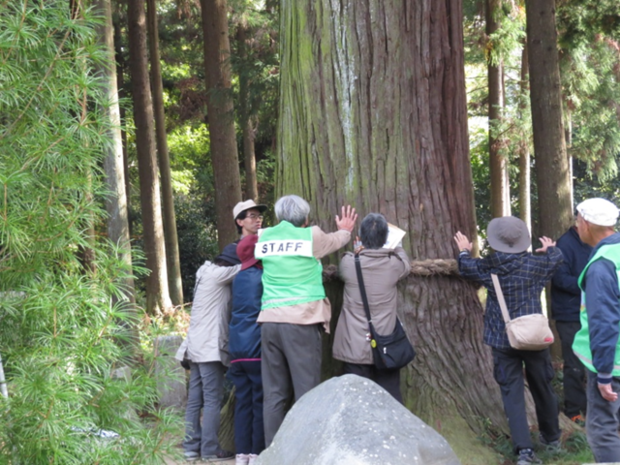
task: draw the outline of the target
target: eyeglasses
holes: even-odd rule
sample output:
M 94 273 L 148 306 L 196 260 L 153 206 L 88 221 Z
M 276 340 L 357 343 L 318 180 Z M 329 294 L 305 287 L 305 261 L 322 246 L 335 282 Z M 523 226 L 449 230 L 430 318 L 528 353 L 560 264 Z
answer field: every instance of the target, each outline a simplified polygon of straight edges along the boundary
M 253 214 L 255 213 L 251 213 L 247 215 L 246 214 L 246 219 L 256 220 L 255 219 L 263 220 L 263 216 L 261 215 Z

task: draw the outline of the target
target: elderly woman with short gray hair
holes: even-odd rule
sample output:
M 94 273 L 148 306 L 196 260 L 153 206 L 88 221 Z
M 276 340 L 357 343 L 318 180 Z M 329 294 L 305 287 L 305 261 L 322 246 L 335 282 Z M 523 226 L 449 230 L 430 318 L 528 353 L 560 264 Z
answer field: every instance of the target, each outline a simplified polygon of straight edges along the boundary
M 349 242 L 357 217 L 355 209 L 342 207 L 341 216 L 336 215 L 336 225 L 338 230 L 332 233 L 325 233 L 317 226 L 308 227 L 310 208 L 309 203 L 297 195 L 287 195 L 276 201 L 275 212 L 280 224 L 263 230 L 255 249 L 255 258 L 262 260 L 263 268 L 262 280 L 263 288 L 261 311 L 257 320 L 261 325 L 262 355 L 261 366 L 264 394 L 264 425 L 266 446 L 270 444 L 284 418 L 286 404 L 291 390 L 296 400 L 320 383 L 322 348 L 321 333 L 323 329 L 328 332 L 332 309 L 323 289 L 321 258 L 334 252 Z
M 378 334 L 390 334 L 394 329 L 397 319 L 397 283 L 411 272 L 409 260 L 402 246 L 391 249 L 383 247 L 387 240 L 388 232 L 388 223 L 383 215 L 376 213 L 370 213 L 362 221 L 359 232 L 362 245 L 358 251 L 372 322 Z M 350 252 L 343 256 L 339 269 L 340 275 L 345 284 L 342 310 L 337 324 L 333 348 L 333 358 L 343 361 L 343 374 L 351 373 L 373 380 L 387 391 L 397 400 L 402 403 L 402 396 L 400 392 L 400 370 L 380 370 L 375 367 L 369 339 L 369 326 L 360 292 L 355 263 L 355 254 Z

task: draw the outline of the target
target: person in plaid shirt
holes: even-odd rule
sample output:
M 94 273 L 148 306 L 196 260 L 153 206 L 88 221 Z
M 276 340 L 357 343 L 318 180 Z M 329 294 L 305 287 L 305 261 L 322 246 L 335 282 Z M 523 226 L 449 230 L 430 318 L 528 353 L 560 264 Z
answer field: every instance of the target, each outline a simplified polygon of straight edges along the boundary
M 509 424 L 515 453 L 519 456 L 517 465 L 526 465 L 532 463 L 541 463 L 534 453 L 525 408 L 523 365 L 530 390 L 535 403 L 541 443 L 552 448 L 559 448 L 560 429 L 558 415 L 558 404 L 551 383 L 554 373 L 548 348 L 538 351 L 519 350 L 511 348 L 505 329 L 505 325 L 490 274 L 497 274 L 511 319 L 528 314 L 542 313 L 541 292 L 563 260 L 563 254 L 548 237 L 539 238 L 543 246 L 535 251 L 544 255 L 534 255 L 527 252 L 531 242 L 529 231 L 525 223 L 516 217 L 494 218 L 489 224 L 487 231 L 488 242 L 495 252 L 484 259 L 471 258 L 472 243 L 460 231 L 453 237 L 459 249 L 458 265 L 461 276 L 485 286 L 488 292 L 484 322 L 484 343 L 491 346 L 494 364 L 494 377 L 500 386 L 504 408 Z

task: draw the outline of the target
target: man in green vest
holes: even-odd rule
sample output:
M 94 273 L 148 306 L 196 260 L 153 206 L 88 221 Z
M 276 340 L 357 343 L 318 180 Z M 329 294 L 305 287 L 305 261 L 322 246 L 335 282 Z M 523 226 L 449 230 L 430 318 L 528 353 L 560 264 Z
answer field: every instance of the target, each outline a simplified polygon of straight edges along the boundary
M 357 217 L 354 208 L 342 206 L 342 217 L 336 216 L 337 232 L 327 234 L 317 226 L 308 227 L 309 204 L 303 199 L 295 195 L 281 197 L 275 204 L 275 212 L 280 224 L 262 231 L 255 249 L 255 257 L 263 262 L 263 291 L 261 311 L 257 321 L 261 324 L 262 355 L 261 364 L 264 398 L 263 402 L 265 438 L 266 447 L 271 443 L 284 418 L 286 408 L 292 388 L 295 401 L 320 383 L 322 348 L 322 330 L 328 332 L 332 309 L 323 289 L 321 258 L 338 250 L 349 242 Z
M 578 214 L 577 227 L 581 241 L 594 247 L 589 260 L 579 279 L 579 285 L 582 291 L 582 301 L 580 313 L 581 328 L 575 336 L 573 347 L 574 353 L 588 369 L 586 429 L 588 440 L 597 462 L 620 462 L 620 438 L 618 434 L 620 406 L 618 395 L 620 388 L 620 287 L 618 277 L 620 266 L 620 234 L 614 231 L 619 212 L 615 205 L 605 199 L 593 198 L 580 203 L 577 207 Z

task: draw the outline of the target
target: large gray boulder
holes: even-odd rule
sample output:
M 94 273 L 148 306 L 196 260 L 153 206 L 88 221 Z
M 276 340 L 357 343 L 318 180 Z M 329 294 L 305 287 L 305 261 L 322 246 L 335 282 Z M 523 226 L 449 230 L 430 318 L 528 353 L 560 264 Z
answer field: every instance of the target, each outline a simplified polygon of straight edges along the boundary
M 395 465 L 399 464 L 416 465 L 460 465 L 459 461 L 447 442 L 441 435 L 410 412 L 377 384 L 367 379 L 354 375 L 344 375 L 324 382 L 306 394 L 292 407 L 271 444 L 258 458 L 259 465 Z

